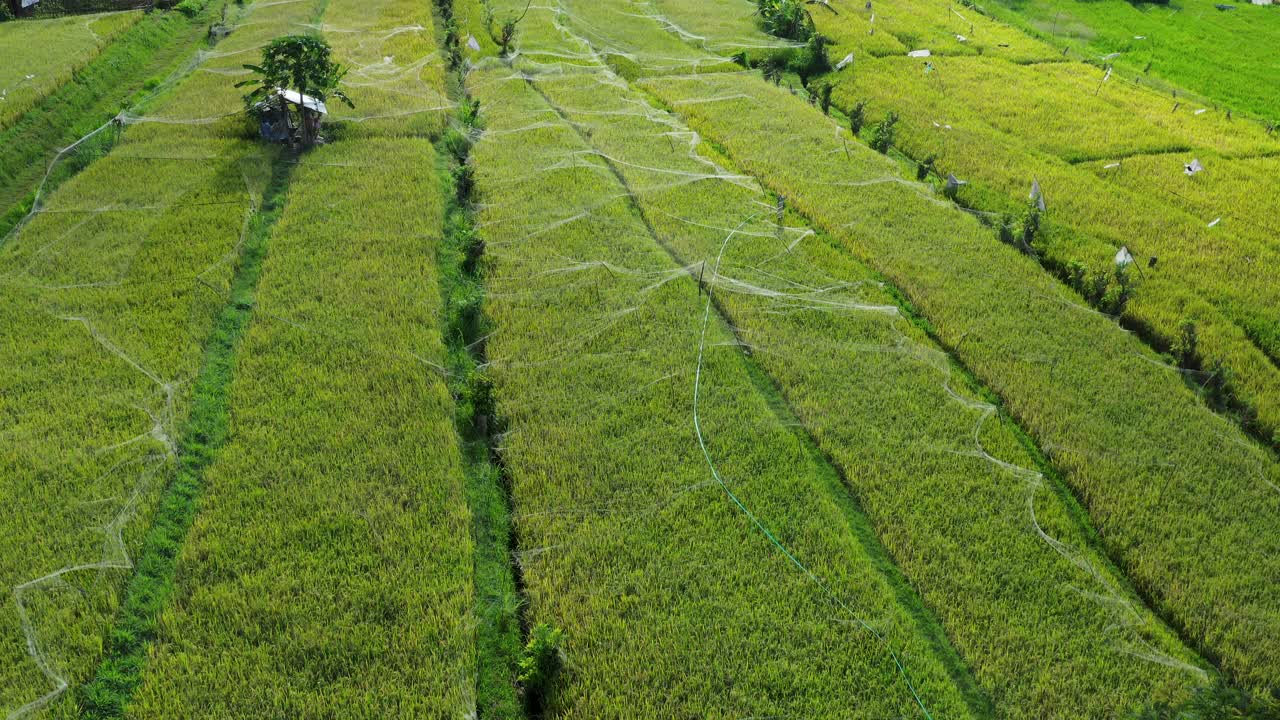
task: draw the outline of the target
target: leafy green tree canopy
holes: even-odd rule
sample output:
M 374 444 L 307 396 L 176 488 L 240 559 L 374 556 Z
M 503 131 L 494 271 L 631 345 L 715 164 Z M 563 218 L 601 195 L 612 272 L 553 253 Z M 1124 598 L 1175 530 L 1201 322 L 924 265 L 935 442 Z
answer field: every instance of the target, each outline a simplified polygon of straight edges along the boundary
M 776 37 L 802 42 L 807 42 L 815 32 L 812 17 L 799 0 L 757 0 L 757 14 L 763 30 L 767 33 Z
M 349 70 L 332 61 L 330 45 L 321 38 L 309 35 L 292 35 L 277 38 L 263 48 L 261 65 L 245 64 L 245 68 L 255 73 L 255 77 L 236 84 L 237 88 L 254 87 L 244 98 L 249 109 L 270 99 L 281 89 L 289 89 L 325 101 L 335 97 L 350 107 L 355 106 L 338 86 Z

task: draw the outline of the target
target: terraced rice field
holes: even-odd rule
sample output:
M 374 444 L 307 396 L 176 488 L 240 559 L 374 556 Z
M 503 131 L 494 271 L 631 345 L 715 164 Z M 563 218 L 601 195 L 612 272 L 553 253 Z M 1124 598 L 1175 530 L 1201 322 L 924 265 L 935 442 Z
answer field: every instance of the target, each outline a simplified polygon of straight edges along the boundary
M 903 0 L 789 5 L 823 40 L 830 65 L 818 73 L 795 64 L 816 46 L 764 33 L 769 0 L 457 0 L 259 0 L 201 10 L 231 31 L 187 48 L 187 60 L 57 163 L 0 247 L 0 565 L 0 712 L 8 718 L 867 718 L 1270 718 L 1280 711 L 1280 472 L 1276 222 L 1280 140 L 1241 105 L 1236 113 L 1084 63 L 1054 35 L 1027 32 L 1035 13 Z M 320 145 L 307 149 L 263 143 L 236 87 L 271 39 L 300 32 L 328 42 L 354 109 L 331 98 Z M 0 23 L 2 41 L 35 22 Z M 1141 262 L 1116 270 L 1122 244 Z M 1096 8 L 1093 22 L 1127 28 Z
M 569 648 L 578 680 L 558 698 L 565 712 L 585 717 L 682 715 L 733 716 L 783 708 L 806 715 L 829 714 L 851 701 L 871 714 L 910 713 L 915 701 L 880 637 L 858 624 L 866 608 L 879 620 L 879 634 L 925 655 L 912 677 L 923 687 L 939 686 L 951 714 L 965 709 L 914 623 L 876 567 L 877 558 L 858 542 L 827 469 L 774 414 L 736 351 L 726 326 L 683 309 L 703 305 L 695 284 L 650 236 L 614 178 L 594 162 L 564 163 L 586 149 L 584 142 L 524 80 L 501 69 L 477 77 L 476 96 L 496 109 L 476 153 L 477 166 L 506 167 L 542 184 L 541 194 L 481 173 L 479 223 L 494 263 L 488 310 L 499 329 L 488 343 L 499 409 L 508 426 L 506 448 L 523 569 L 533 619 L 576 628 Z M 760 536 L 714 480 L 686 421 L 695 406 L 687 388 L 701 371 L 708 378 L 707 395 L 697 401 L 711 459 L 741 502 L 769 519 L 791 506 L 790 523 L 771 522 L 772 530 L 830 580 L 816 587 Z M 621 670 L 637 662 L 647 668 L 653 683 L 681 688 L 670 695 L 652 693 Z M 582 268 L 562 267 L 563 260 L 589 254 L 594 259 Z M 863 688 L 840 692 L 840 678 L 861 677 Z M 546 226 L 561 227 L 556 243 L 537 241 Z M 625 632 L 630 624 L 653 629 L 653 634 Z M 548 125 L 526 133 L 517 130 L 532 122 Z M 694 672 L 713 663 L 715 673 Z
M 1025 2 L 1003 0 L 984 6 L 990 13 L 1035 35 L 1087 57 L 1104 57 L 1119 52 L 1114 62 L 1131 76 L 1192 92 L 1238 111 L 1274 120 L 1280 116 L 1280 99 L 1269 89 L 1269 81 L 1280 68 L 1280 61 L 1271 50 L 1280 40 L 1275 5 L 1257 6 L 1251 3 L 1221 3 L 1202 1 L 1164 4 L 1086 3 L 1057 4 L 1036 0 Z
M 801 137 L 786 146 L 808 149 L 827 163 L 811 160 L 803 172 L 785 156 L 728 129 L 735 123 L 786 123 L 788 110 L 806 115 L 798 100 L 753 78 L 739 75 L 671 81 L 655 89 L 676 108 L 686 108 L 694 126 L 723 143 L 745 168 L 758 171 L 832 233 L 844 238 L 850 251 L 861 254 L 909 294 L 954 352 L 1008 402 L 1075 487 L 1116 556 L 1133 553 L 1130 575 L 1153 594 L 1174 587 L 1189 605 L 1180 613 L 1186 623 L 1201 622 L 1222 598 L 1208 588 L 1231 564 L 1224 553 L 1240 552 L 1267 564 L 1273 536 L 1262 531 L 1274 506 L 1277 465 L 1266 451 L 1250 444 L 1237 429 L 1202 406 L 1178 376 L 1105 317 L 1069 298 L 1040 268 L 1013 249 L 996 244 L 976 221 L 892 177 L 890 164 L 869 151 L 859 153 L 870 167 L 854 176 L 834 127 L 821 117 L 785 126 Z M 1250 587 L 1248 570 L 1228 584 L 1252 610 L 1238 613 L 1220 604 L 1215 608 L 1246 624 L 1276 621 L 1263 580 Z M 1221 568 L 1193 570 L 1189 542 L 1198 535 L 1222 541 L 1221 550 L 1205 551 L 1200 561 Z M 712 114 L 699 98 L 736 95 L 734 112 Z M 1274 648 L 1254 645 L 1265 674 L 1272 673 Z M 1253 535 L 1259 543 L 1236 543 L 1224 529 L 1236 522 L 1241 535 Z M 914 206 L 909 225 L 899 224 L 888 208 Z M 1022 313 L 1037 319 L 1034 329 L 1015 324 Z M 1153 514 L 1149 523 L 1134 523 L 1143 507 Z M 1169 571 L 1186 572 L 1183 579 L 1167 585 Z M 841 183 L 861 188 L 860 192 L 839 193 Z M 1206 625 L 1198 632 L 1207 641 L 1212 630 Z M 1195 583 L 1206 583 L 1202 594 L 1190 589 Z M 1221 503 L 1224 492 L 1240 499 Z M 1089 414 L 1089 423 L 1071 420 Z M 1178 502 L 1167 493 L 1185 493 Z M 1185 509 L 1174 513 L 1168 502 Z
M 1274 241 L 1254 221 L 1268 213 L 1234 213 L 1232 198 L 1220 197 L 1220 203 L 1189 205 L 1178 198 L 1225 175 L 1241 195 L 1267 196 L 1268 177 L 1229 177 L 1232 164 L 1264 162 L 1280 150 L 1280 138 L 1258 123 L 1147 87 L 1107 78 L 1104 70 L 1079 62 L 1021 65 L 986 57 L 888 58 L 866 61 L 854 70 L 835 74 L 834 104 L 847 110 L 864 101 L 871 119 L 893 110 L 901 116 L 899 147 L 914 160 L 934 159 L 939 183 L 950 174 L 967 183 L 956 194 L 962 204 L 993 215 L 1024 213 L 1033 182 L 1041 187 L 1047 204 L 1036 249 L 1063 279 L 1075 275 L 1083 288 L 1091 278 L 1109 274 L 1119 248 L 1126 247 L 1149 269 L 1130 273 L 1139 289 L 1122 312 L 1132 328 L 1141 328 L 1158 348 L 1173 347 L 1186 323 L 1195 323 L 1205 367 L 1219 361 L 1257 434 L 1272 443 L 1280 420 L 1277 328 Z M 1183 168 L 1197 159 L 1208 170 L 1189 178 Z
M 0 25 L 0 55 L 5 61 L 0 67 L 0 130 L 4 129 L 50 92 L 69 79 L 75 71 L 90 60 L 113 39 L 142 18 L 141 11 L 124 12 L 6 23 Z

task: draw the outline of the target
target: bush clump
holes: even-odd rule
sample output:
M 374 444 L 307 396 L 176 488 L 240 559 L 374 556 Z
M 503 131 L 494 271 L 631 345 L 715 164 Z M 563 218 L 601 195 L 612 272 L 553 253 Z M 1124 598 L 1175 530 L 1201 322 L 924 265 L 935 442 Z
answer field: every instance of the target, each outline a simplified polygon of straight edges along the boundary
M 540 715 L 547 706 L 555 681 L 564 664 L 564 659 L 560 646 L 563 636 L 563 631 L 545 623 L 540 623 L 532 629 L 530 636 L 519 662 L 519 672 L 518 679 L 523 690 L 526 706 L 531 715 Z
M 189 19 L 195 18 L 202 9 L 199 3 L 194 0 L 183 0 L 173 7 L 174 10 L 180 13 Z
M 886 153 L 893 145 L 896 133 L 896 127 L 899 117 L 895 112 L 889 111 L 883 119 L 873 128 L 870 146 L 879 152 Z
M 813 33 L 813 21 L 807 10 L 799 0 L 757 0 L 757 15 L 762 30 L 772 36 L 799 42 L 806 42 Z
M 830 115 L 830 110 L 832 102 L 832 98 L 833 86 L 829 83 L 823 83 L 818 89 L 817 93 L 819 106 L 820 106 L 824 115 Z
M 867 104 L 867 100 L 859 100 L 848 113 L 851 131 L 856 137 L 860 132 L 865 123 L 865 113 Z
M 802 47 L 783 52 L 781 61 L 787 69 L 800 77 L 802 84 L 807 85 L 808 79 L 831 69 L 828 49 L 832 43 L 831 39 L 818 33 L 811 16 L 801 0 L 756 0 L 758 22 L 762 30 L 772 36 L 799 43 L 804 43 Z

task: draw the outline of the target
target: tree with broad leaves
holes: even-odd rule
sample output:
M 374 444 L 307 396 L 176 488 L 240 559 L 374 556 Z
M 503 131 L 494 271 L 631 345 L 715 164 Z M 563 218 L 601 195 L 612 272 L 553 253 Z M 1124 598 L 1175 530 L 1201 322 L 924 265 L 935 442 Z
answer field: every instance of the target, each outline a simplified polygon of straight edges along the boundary
M 244 97 L 248 111 L 255 114 L 263 105 L 285 111 L 284 99 L 279 96 L 279 90 L 291 90 L 324 102 L 334 97 L 354 109 L 354 104 L 339 87 L 348 70 L 332 60 L 330 46 L 321 38 L 309 35 L 291 35 L 277 38 L 263 48 L 261 65 L 245 64 L 244 68 L 253 72 L 255 77 L 235 84 L 237 88 L 253 87 Z M 303 107 L 302 141 L 305 146 L 314 145 L 319 123 L 318 113 Z
M 781 38 L 801 42 L 807 41 L 815 32 L 812 16 L 799 0 L 756 0 L 756 14 L 765 33 Z

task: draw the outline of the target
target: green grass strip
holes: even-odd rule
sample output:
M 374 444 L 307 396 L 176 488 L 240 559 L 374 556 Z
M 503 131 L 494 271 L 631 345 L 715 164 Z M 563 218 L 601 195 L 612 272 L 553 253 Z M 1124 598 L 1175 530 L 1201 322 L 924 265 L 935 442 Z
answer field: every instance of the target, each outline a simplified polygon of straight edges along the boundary
M 437 144 L 442 193 L 447 200 L 443 238 L 438 260 L 445 313 L 445 341 L 448 349 L 449 387 L 456 404 L 456 421 L 464 464 L 466 493 L 472 516 L 476 630 L 476 716 L 478 720 L 523 718 L 525 714 L 517 689 L 518 662 L 523 648 L 522 591 L 517 569 L 512 562 L 515 540 L 507 482 L 497 461 L 494 445 L 493 406 L 489 382 L 480 369 L 487 361 L 482 340 L 490 325 L 482 310 L 484 294 L 481 257 L 483 250 L 474 226 L 469 184 L 461 181 L 472 141 L 465 135 L 469 102 L 461 72 L 454 70 L 448 78 L 450 98 L 460 104 L 459 128 L 449 129 Z
M 237 348 L 253 316 L 255 290 L 273 225 L 281 215 L 294 163 L 277 158 L 261 208 L 253 214 L 239 259 L 230 295 L 207 343 L 204 359 L 195 383 L 191 413 L 181 433 L 176 473 L 164 493 L 153 524 L 145 538 L 114 629 L 108 639 L 106 653 L 93 680 L 78 690 L 77 699 L 83 719 L 122 718 L 134 691 L 138 687 L 161 613 L 174 591 L 177 557 L 197 512 L 204 474 L 228 437 L 228 392 L 234 371 Z

